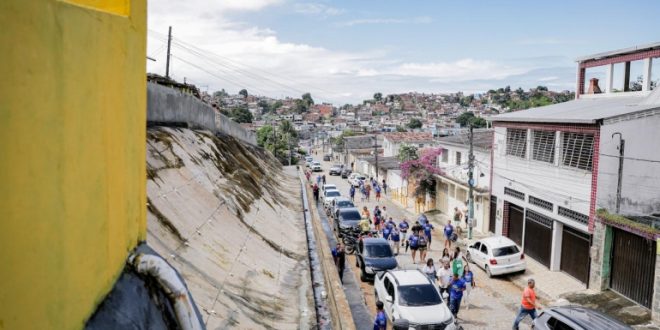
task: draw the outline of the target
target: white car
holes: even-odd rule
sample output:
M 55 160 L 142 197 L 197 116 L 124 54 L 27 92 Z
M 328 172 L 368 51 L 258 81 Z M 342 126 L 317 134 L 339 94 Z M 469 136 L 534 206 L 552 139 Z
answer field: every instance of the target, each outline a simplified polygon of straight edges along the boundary
M 366 177 L 364 175 L 357 173 L 353 173 L 349 176 L 348 181 L 349 183 L 355 187 L 359 187 L 360 183 L 360 181 L 362 181 L 366 180 Z
M 458 328 L 454 318 L 447 305 L 442 299 L 437 286 L 423 273 L 419 269 L 413 270 L 392 270 L 384 272 L 378 272 L 374 280 L 375 300 L 383 302 L 385 313 L 392 322 L 397 319 L 408 319 L 410 329 L 444 329 L 453 330 Z
M 316 161 L 312 161 L 310 167 L 313 172 L 321 172 L 322 170 L 322 168 L 320 162 Z
M 326 184 L 322 186 L 322 190 L 324 191 L 327 190 L 338 190 L 335 184 Z
M 520 248 L 509 238 L 501 236 L 493 236 L 475 242 L 468 247 L 468 253 L 466 256 L 467 260 L 477 265 L 485 270 L 490 277 L 497 275 L 518 272 L 524 272 L 526 268 L 526 264 L 524 258 L 524 254 Z
M 305 159 L 305 164 L 307 168 L 311 167 L 311 163 L 313 162 L 313 157 L 309 156 L 306 156 Z
M 322 195 L 324 208 L 326 209 L 330 208 L 334 199 L 341 196 L 341 194 L 338 189 L 337 191 L 336 189 L 331 190 L 329 189 L 324 191 Z

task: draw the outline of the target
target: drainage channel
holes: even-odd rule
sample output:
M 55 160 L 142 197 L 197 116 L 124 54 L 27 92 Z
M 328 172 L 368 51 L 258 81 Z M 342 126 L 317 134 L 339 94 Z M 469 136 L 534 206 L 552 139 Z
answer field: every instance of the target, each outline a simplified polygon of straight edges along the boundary
M 350 266 L 346 266 L 343 278 L 343 288 L 350 307 L 354 322 L 357 329 L 368 329 L 373 327 L 373 319 L 366 306 L 364 300 L 364 296 L 356 276 Z M 317 203 L 318 214 L 322 225 L 323 230 L 331 247 L 335 247 L 337 242 L 335 238 L 333 230 L 326 215 L 323 211 L 323 206 L 319 203 Z
M 309 209 L 309 203 L 305 188 L 304 187 L 305 183 L 301 179 L 301 187 L 304 211 L 304 217 L 306 232 L 311 276 L 315 305 L 318 329 L 331 329 L 331 319 L 324 295 L 328 294 L 325 287 L 324 277 L 322 271 L 320 261 L 317 250 L 311 215 Z

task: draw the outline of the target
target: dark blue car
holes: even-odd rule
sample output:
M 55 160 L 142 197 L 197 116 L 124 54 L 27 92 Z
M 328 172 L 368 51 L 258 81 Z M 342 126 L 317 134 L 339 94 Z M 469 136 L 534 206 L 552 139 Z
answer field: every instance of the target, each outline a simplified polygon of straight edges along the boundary
M 387 240 L 383 238 L 363 238 L 358 244 L 358 248 L 356 252 L 356 265 L 360 270 L 360 280 L 365 281 L 372 280 L 377 272 L 395 269 L 397 266 L 397 261 Z

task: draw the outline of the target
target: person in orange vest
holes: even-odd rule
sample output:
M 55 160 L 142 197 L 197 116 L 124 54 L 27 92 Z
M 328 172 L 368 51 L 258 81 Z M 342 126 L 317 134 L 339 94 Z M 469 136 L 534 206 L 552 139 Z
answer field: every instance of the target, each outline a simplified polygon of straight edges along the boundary
M 528 281 L 528 286 L 524 290 L 522 296 L 521 306 L 515 320 L 513 324 L 513 329 L 518 330 L 519 324 L 526 315 L 528 315 L 534 320 L 537 316 L 537 308 L 540 309 L 536 303 L 536 294 L 534 290 L 535 286 L 535 280 L 530 278 Z

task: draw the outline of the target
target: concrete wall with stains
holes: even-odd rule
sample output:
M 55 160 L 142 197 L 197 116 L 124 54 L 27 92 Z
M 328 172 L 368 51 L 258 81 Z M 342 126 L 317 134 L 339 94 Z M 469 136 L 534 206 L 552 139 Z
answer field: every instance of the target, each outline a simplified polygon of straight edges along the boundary
M 145 112 L 146 0 L 5 0 L 0 2 L 0 43 L 4 45 L 0 70 L 4 79 L 0 80 L 0 175 L 0 307 L 0 329 L 80 329 L 112 287 L 123 269 L 128 252 L 146 237 Z

